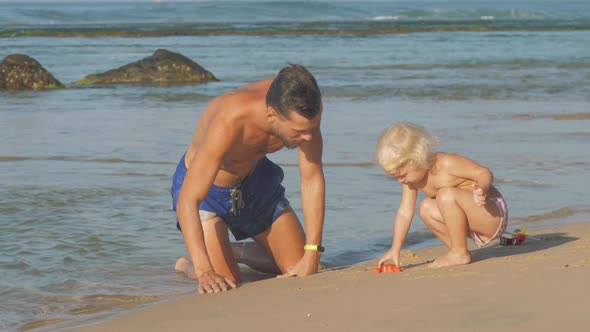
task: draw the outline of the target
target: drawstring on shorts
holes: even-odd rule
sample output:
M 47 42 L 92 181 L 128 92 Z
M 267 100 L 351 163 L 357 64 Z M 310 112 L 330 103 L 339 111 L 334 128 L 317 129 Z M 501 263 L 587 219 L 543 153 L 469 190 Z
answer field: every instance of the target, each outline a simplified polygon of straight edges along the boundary
M 242 192 L 240 189 L 234 188 L 230 191 L 231 204 L 231 208 L 229 212 L 234 216 L 239 216 L 240 214 L 240 210 L 245 207 L 245 205 L 242 196 Z

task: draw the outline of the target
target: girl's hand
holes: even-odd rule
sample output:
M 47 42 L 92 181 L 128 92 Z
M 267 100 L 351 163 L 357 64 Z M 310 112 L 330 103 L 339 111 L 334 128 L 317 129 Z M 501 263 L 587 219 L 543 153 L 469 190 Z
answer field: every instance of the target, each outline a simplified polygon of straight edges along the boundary
M 383 255 L 379 260 L 378 265 L 380 269 L 384 263 L 388 260 L 391 260 L 395 266 L 400 267 L 399 252 L 395 253 L 393 249 L 391 249 Z
M 486 199 L 486 194 L 483 188 L 477 184 L 475 183 L 472 185 L 473 189 L 473 197 L 475 204 L 481 207 L 485 205 Z

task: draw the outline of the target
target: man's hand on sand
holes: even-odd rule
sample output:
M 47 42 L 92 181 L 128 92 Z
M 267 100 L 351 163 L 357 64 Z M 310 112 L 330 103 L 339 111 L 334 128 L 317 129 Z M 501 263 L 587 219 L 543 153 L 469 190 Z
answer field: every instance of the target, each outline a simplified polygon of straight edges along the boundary
M 287 272 L 281 275 L 276 276 L 279 278 L 291 277 L 296 276 L 304 276 L 313 274 L 317 273 L 319 260 L 319 255 L 312 251 L 308 251 L 300 260 L 300 261 L 293 266 L 289 268 Z
M 198 291 L 202 294 L 207 293 L 211 293 L 229 290 L 238 286 L 235 283 L 227 278 L 220 275 L 216 273 L 212 270 L 202 273 L 198 278 L 199 286 Z

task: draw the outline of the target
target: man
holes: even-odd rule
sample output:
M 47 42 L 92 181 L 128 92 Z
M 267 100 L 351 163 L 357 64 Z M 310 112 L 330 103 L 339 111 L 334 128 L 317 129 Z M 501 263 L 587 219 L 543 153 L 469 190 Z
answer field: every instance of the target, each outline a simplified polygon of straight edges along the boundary
M 275 78 L 249 84 L 219 96 L 209 103 L 197 124 L 192 141 L 176 170 L 171 191 L 178 220 L 177 227 L 181 229 L 190 258 L 180 258 L 176 264 L 176 269 L 199 281 L 199 293 L 217 292 L 235 288 L 240 279 L 238 261 L 267 272 L 280 273 L 284 276 L 309 275 L 317 272 L 320 257 L 325 205 L 325 183 L 321 161 L 323 144 L 320 128 L 322 108 L 321 94 L 315 78 L 302 65 L 291 65 L 282 69 Z M 267 154 L 284 148 L 299 148 L 299 165 L 305 234 L 284 193 L 282 169 L 266 158 Z M 242 246 L 229 241 L 228 228 L 238 241 L 250 237 L 256 241 Z

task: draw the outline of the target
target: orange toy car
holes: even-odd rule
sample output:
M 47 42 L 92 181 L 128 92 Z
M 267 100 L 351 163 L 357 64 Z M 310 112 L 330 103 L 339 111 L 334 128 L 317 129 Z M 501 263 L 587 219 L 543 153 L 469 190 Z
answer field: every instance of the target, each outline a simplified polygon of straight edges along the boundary
M 393 264 L 385 264 L 380 267 L 382 268 L 375 268 L 371 269 L 371 272 L 374 273 L 396 273 L 401 272 L 405 269 L 403 267 L 399 267 Z

